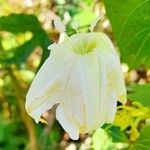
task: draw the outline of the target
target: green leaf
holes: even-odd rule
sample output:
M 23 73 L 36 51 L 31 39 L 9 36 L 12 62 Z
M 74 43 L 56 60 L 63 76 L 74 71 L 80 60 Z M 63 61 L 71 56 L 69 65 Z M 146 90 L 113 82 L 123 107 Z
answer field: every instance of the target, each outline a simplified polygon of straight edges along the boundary
M 128 95 L 128 99 L 132 100 L 133 101 L 137 101 L 141 103 L 142 105 L 146 106 L 150 106 L 150 84 L 138 85 L 140 84 L 137 84 L 133 85 L 129 88 L 131 88 Z
M 108 135 L 106 131 L 101 128 L 98 128 L 94 133 L 92 137 L 92 149 L 97 150 L 115 150 L 115 145 L 112 141 L 112 140 Z
M 80 12 L 74 16 L 73 20 L 71 21 L 74 22 L 78 22 L 81 28 L 82 27 L 87 26 L 87 28 L 96 17 L 95 13 L 94 13 L 91 11 L 80 10 Z M 86 17 L 87 16 L 89 17 Z
M 24 149 L 27 144 L 28 140 L 27 142 L 27 135 L 24 124 L 22 124 L 22 122 L 14 120 L 12 121 L 9 120 L 8 122 L 6 119 L 0 118 L 2 122 L 0 125 L 0 150 L 4 149 L 2 150 L 17 149 L 15 150 L 20 149 L 17 147 L 21 147 L 23 146 L 22 150 L 23 149 Z
M 37 39 L 34 38 L 28 41 L 22 45 L 16 48 L 15 51 L 14 56 L 11 58 L 4 59 L 0 59 L 0 63 L 5 64 L 11 64 L 13 63 L 18 64 L 24 62 L 27 58 L 37 45 L 38 43 L 37 44 Z
M 127 142 L 128 139 L 126 135 L 123 131 L 121 131 L 119 127 L 113 126 L 109 124 L 105 124 L 102 128 L 111 136 L 113 142 L 125 142 L 123 143 Z
M 149 50 L 150 44 L 150 0 L 104 0 L 105 5 L 106 9 L 107 15 L 110 20 L 115 38 L 120 49 L 121 53 L 121 60 L 129 65 L 130 68 L 137 68 L 141 65 L 146 65 L 144 66 L 150 67 L 150 48 Z
M 4 65 L 14 64 L 19 65 L 20 65 L 26 61 L 28 57 L 33 51 L 37 46 L 41 46 L 41 47 L 43 50 L 42 58 L 41 63 L 43 63 L 46 58 L 47 58 L 49 54 L 49 50 L 47 49 L 48 45 L 50 45 L 51 42 L 48 37 L 44 30 L 42 28 L 36 16 L 32 15 L 24 14 L 10 14 L 12 15 L 0 17 L 0 30 L 5 31 L 11 32 L 14 34 L 23 33 L 29 31 L 31 31 L 33 35 L 32 39 L 19 46 L 15 49 L 9 50 L 12 54 L 13 51 L 13 56 L 4 58 L 0 58 L 0 63 Z
M 41 26 L 36 16 L 32 15 L 24 14 L 11 14 L 8 16 L 4 16 L 0 17 L 0 31 L 7 31 L 13 33 L 22 33 L 28 31 L 34 32 L 35 33 L 39 31 L 40 30 L 42 30 Z
M 145 128 L 144 126 L 140 133 L 140 135 L 138 139 L 135 143 L 135 144 L 131 146 L 131 150 L 150 150 L 150 125 L 146 125 Z

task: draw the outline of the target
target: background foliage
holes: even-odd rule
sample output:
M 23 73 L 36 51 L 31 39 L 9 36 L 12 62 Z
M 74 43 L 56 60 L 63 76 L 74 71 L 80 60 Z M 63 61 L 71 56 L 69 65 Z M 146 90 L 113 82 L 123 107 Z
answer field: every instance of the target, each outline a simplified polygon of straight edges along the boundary
M 14 0 L 0 0 L 0 104 L 0 150 L 6 150 L 10 149 L 19 150 L 51 150 L 64 149 L 71 150 L 78 149 L 83 150 L 87 149 L 102 150 L 117 150 L 121 149 L 138 150 L 150 150 L 150 73 L 150 0 L 100 0 L 42 0 L 22 0 L 18 1 Z M 70 35 L 74 33 L 70 25 L 76 21 L 80 22 L 80 31 L 87 31 L 92 20 L 97 16 L 102 16 L 94 30 L 97 32 L 105 32 L 111 38 L 120 54 L 128 93 L 128 102 L 124 107 L 118 103 L 118 109 L 113 124 L 105 124 L 91 135 L 81 135 L 79 140 L 75 142 L 70 140 L 67 133 L 66 134 L 55 119 L 55 108 L 43 114 L 48 123 L 47 125 L 40 123 L 36 125 L 32 119 L 26 114 L 24 106 L 25 96 L 35 74 L 44 61 L 49 55 L 50 51 L 46 48 L 53 42 L 57 42 L 59 38 L 59 34 L 53 25 L 53 20 L 56 16 L 60 16 L 67 28 L 67 33 Z

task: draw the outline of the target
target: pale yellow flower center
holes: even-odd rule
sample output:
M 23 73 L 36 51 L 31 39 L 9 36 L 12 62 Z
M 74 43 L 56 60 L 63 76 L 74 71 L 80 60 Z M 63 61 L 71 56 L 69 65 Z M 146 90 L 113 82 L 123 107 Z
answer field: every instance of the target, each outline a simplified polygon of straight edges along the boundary
M 97 44 L 97 41 L 94 36 L 92 39 L 92 36 L 89 34 L 79 34 L 74 37 L 71 37 L 71 40 L 70 41 L 72 46 L 72 50 L 77 54 L 82 55 L 84 55 L 92 51 L 96 48 Z

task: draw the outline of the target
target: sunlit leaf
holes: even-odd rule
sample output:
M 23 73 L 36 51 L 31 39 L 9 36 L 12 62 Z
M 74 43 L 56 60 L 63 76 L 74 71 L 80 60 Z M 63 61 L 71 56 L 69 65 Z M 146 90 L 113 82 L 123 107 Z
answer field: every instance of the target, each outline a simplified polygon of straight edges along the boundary
M 123 131 L 121 131 L 119 127 L 108 124 L 106 124 L 103 126 L 103 130 L 104 128 L 105 130 L 111 137 L 113 142 L 127 142 L 128 139 L 126 135 Z
M 106 7 L 107 15 L 110 20 L 115 38 L 120 49 L 121 53 L 121 58 L 123 62 L 127 63 L 130 67 L 131 68 L 137 68 L 141 65 L 145 65 L 150 68 L 150 49 L 149 51 L 150 43 L 150 0 L 104 0 L 105 6 Z
M 130 91 L 128 95 L 128 99 L 132 100 L 133 101 L 137 101 L 141 103 L 142 105 L 146 106 L 150 106 L 150 84 L 146 84 L 142 85 L 134 84 L 136 85 L 132 85 L 130 88 Z
M 150 150 L 150 125 L 145 125 L 147 126 L 143 127 L 143 129 L 142 129 L 139 137 L 135 143 L 135 144 L 131 146 L 131 150 Z
M 48 45 L 51 43 L 47 35 L 43 29 L 42 28 L 36 16 L 32 15 L 24 14 L 11 14 L 11 15 L 3 17 L 0 18 L 0 30 L 11 32 L 15 34 L 19 33 L 23 33 L 27 31 L 31 31 L 33 35 L 33 37 L 29 40 L 23 44 L 15 48 L 16 49 L 8 50 L 12 53 L 13 51 L 13 56 L 4 58 L 0 58 L 0 63 L 5 65 L 14 64 L 20 65 L 26 61 L 28 57 L 33 51 L 37 46 L 41 46 L 42 50 L 43 48 L 43 52 L 42 63 L 48 56 L 49 52 L 47 49 Z
M 92 144 L 93 142 L 92 146 L 94 150 L 102 150 L 100 149 L 106 150 L 111 149 L 111 150 L 115 149 L 115 146 L 111 139 L 108 135 L 106 131 L 100 128 L 98 129 L 94 132 L 94 133 L 92 137 Z
M 80 11 L 79 13 L 74 16 L 73 21 L 74 22 L 79 22 L 81 28 L 82 27 L 87 26 L 87 27 L 90 26 L 91 23 L 96 17 L 95 13 L 91 12 L 93 11 Z M 84 17 L 87 16 L 89 17 Z

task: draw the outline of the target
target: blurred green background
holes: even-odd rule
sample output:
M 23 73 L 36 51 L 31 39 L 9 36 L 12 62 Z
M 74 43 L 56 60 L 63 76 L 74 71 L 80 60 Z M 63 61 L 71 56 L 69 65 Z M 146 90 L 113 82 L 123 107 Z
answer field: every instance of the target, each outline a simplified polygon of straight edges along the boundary
M 0 150 L 62 150 L 93 150 L 126 150 L 150 150 L 150 83 L 150 23 L 150 0 L 100 0 L 0 0 Z M 59 33 L 54 27 L 53 20 L 58 16 L 61 18 L 66 26 L 68 35 L 72 35 L 76 32 L 71 28 L 71 24 L 77 21 L 80 23 L 79 32 L 88 32 L 91 21 L 98 16 L 102 16 L 94 30 L 96 32 L 104 32 L 110 37 L 121 56 L 122 66 L 127 87 L 128 93 L 128 103 L 123 107 L 119 102 L 117 113 L 113 124 L 105 124 L 91 135 L 81 135 L 79 141 L 72 141 L 55 119 L 55 108 L 44 113 L 43 116 L 49 124 L 38 123 L 40 124 L 35 124 L 32 118 L 28 116 L 25 110 L 25 96 L 35 74 L 48 56 L 50 52 L 47 48 L 50 44 L 59 40 Z

